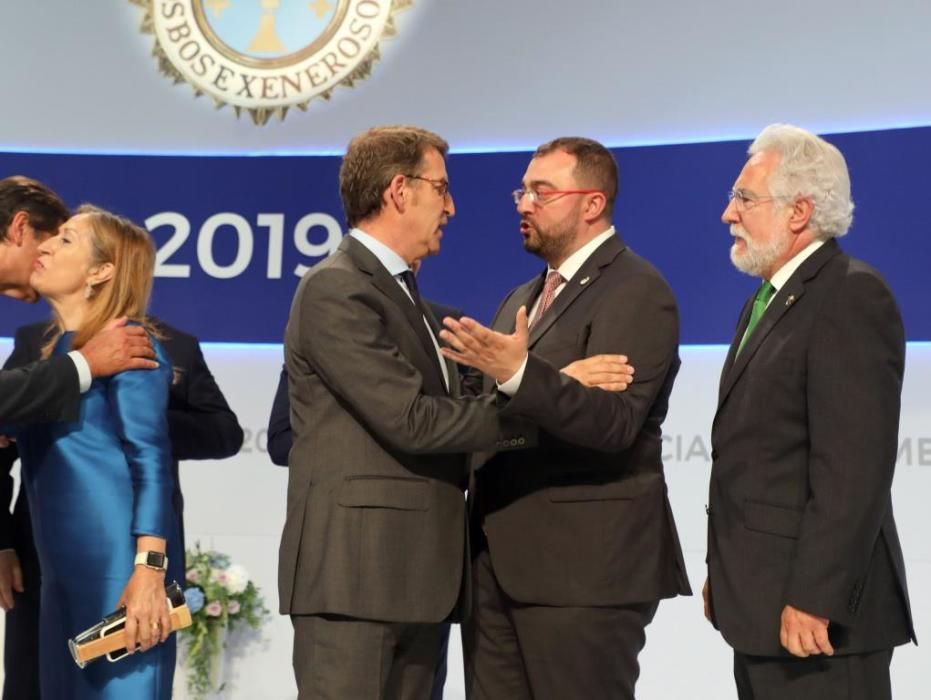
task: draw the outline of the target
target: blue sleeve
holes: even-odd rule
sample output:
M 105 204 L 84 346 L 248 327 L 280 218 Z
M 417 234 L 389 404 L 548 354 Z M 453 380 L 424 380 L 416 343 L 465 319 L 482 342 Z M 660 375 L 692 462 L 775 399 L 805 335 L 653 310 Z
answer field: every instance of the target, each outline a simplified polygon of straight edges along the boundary
M 171 449 L 167 420 L 167 406 L 173 366 L 162 347 L 153 337 L 152 342 L 160 366 L 153 370 L 130 370 L 115 375 L 109 382 L 108 399 L 131 473 L 134 496 L 132 523 L 133 536 L 148 535 L 168 538 L 171 531 L 173 479 L 171 465 Z

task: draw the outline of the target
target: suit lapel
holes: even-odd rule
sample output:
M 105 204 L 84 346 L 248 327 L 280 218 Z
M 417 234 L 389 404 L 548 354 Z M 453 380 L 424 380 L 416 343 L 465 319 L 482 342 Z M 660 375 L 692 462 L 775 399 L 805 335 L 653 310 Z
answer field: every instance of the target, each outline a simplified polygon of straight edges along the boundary
M 773 298 L 741 352 L 734 357 L 749 319 L 749 309 L 752 305 L 752 298 L 745 307 L 737 333 L 731 345 L 722 378 L 719 395 L 718 408 L 722 405 L 753 357 L 763 344 L 770 333 L 803 295 L 808 281 L 815 277 L 828 260 L 841 252 L 837 242 L 831 239 L 813 253 L 795 272 Z
M 721 376 L 719 382 L 719 399 L 723 392 L 724 382 L 734 362 L 737 349 L 748 325 L 753 303 L 755 296 L 755 292 L 747 301 L 742 309 L 736 331 L 729 348 L 722 370 Z
M 529 315 L 535 299 L 539 296 L 543 288 L 546 271 L 544 270 L 540 275 L 515 290 L 496 316 L 492 325 L 492 329 L 505 333 L 513 333 L 515 329 L 515 319 L 517 311 L 521 306 L 526 306 Z
M 542 290 L 546 273 L 545 269 L 541 274 L 513 290 L 505 299 L 497 311 L 491 325 L 492 330 L 506 334 L 512 334 L 515 330 L 515 319 L 517 311 L 521 306 L 525 306 L 529 314 L 534 300 L 538 297 Z M 486 375 L 482 375 L 482 389 L 484 394 L 492 391 L 494 387 L 494 379 Z
M 453 361 L 443 356 L 442 360 L 445 364 L 449 379 L 449 384 L 448 393 L 454 397 L 459 397 L 460 393 L 459 388 L 459 377 L 457 364 Z M 443 327 L 435 315 L 431 307 L 430 303 L 424 302 L 423 314 L 436 338 L 438 343 L 441 343 L 439 334 Z M 430 345 L 434 355 L 437 355 L 431 341 Z
M 590 288 L 600 275 L 602 268 L 608 265 L 625 249 L 625 245 L 619 236 L 612 236 L 596 249 L 567 283 L 540 320 L 531 330 L 529 338 L 529 348 L 533 347 L 580 295 Z
M 435 348 L 424 320 L 426 314 L 430 313 L 426 308 L 423 312 L 415 306 L 394 277 L 390 275 L 378 259 L 363 245 L 350 236 L 345 236 L 339 248 L 348 254 L 357 264 L 361 270 L 371 275 L 373 286 L 394 302 L 403 313 L 412 330 L 419 339 L 432 368 L 434 377 L 443 391 L 448 392 Z M 452 383 L 454 374 L 450 374 L 450 382 Z

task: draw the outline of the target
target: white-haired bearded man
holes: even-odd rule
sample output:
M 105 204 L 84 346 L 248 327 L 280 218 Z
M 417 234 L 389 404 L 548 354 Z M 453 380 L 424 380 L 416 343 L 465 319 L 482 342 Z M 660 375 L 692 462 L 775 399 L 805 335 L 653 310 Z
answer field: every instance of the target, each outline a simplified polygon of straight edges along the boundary
M 759 289 L 744 307 L 722 373 L 718 406 L 713 425 L 705 613 L 734 650 L 734 673 L 740 699 L 880 700 L 891 697 L 890 666 L 893 648 L 914 639 L 903 560 L 891 505 L 906 338 L 895 298 L 877 270 L 844 254 L 835 239 L 847 233 L 853 214 L 847 165 L 838 149 L 815 135 L 791 125 L 769 125 L 750 146 L 748 160 L 734 184 L 722 219 L 734 237 L 730 258 L 738 269 L 763 281 Z

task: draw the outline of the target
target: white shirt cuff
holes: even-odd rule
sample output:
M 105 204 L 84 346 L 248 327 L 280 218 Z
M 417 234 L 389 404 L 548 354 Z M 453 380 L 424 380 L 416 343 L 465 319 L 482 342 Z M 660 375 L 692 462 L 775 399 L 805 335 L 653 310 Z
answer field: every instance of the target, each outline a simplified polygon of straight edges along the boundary
M 84 393 L 91 387 L 92 377 L 89 365 L 83 355 L 78 351 L 72 351 L 67 354 L 74 363 L 78 373 L 80 393 Z
M 497 390 L 511 398 L 519 389 L 526 368 L 529 355 L 526 355 L 520 367 L 514 375 L 503 383 L 497 383 Z

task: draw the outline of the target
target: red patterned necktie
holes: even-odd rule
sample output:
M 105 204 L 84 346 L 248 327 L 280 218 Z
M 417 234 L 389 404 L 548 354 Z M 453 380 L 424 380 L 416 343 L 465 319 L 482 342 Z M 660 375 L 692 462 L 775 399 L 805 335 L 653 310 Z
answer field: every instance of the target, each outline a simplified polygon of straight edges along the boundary
M 551 270 L 548 274 L 545 281 L 538 310 L 530 326 L 531 329 L 536 325 L 546 311 L 552 304 L 555 298 L 557 289 L 565 280 L 559 272 L 555 270 Z

